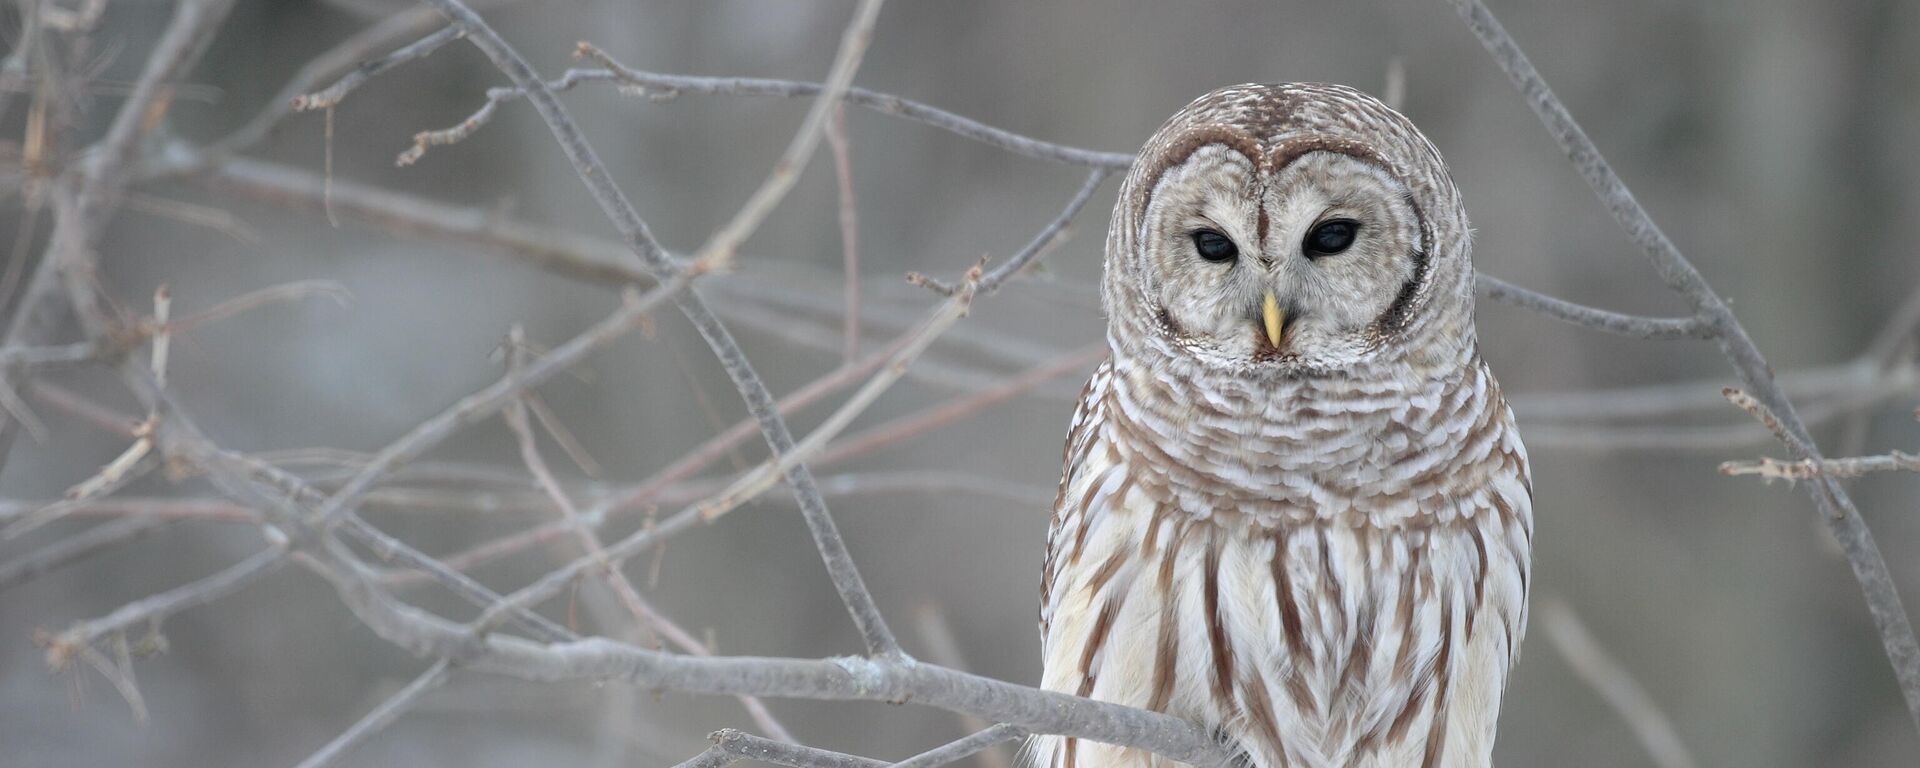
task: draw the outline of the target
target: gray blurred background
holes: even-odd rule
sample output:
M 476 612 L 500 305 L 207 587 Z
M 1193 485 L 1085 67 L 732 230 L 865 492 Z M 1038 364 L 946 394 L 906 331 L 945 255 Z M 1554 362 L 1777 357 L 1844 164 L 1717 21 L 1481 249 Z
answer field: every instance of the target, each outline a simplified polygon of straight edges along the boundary
M 1618 339 L 1483 301 L 1480 339 L 1526 427 L 1536 474 L 1536 599 L 1565 601 L 1658 702 L 1703 766 L 1912 765 L 1920 747 L 1851 575 L 1799 490 L 1716 474 L 1719 461 L 1781 452 L 1716 395 L 1729 370 L 1710 343 Z M 1781 374 L 1832 373 L 1855 359 L 1919 283 L 1920 3 L 1548 1 L 1493 6 L 1639 197 L 1733 307 Z M 1446 154 L 1475 221 L 1481 270 L 1574 300 L 1628 312 L 1682 313 L 1445 2 L 897 1 L 886 6 L 858 82 L 1051 141 L 1129 153 L 1171 112 L 1205 90 L 1240 81 L 1321 80 L 1380 92 L 1396 59 L 1405 68 L 1405 111 Z M 370 452 L 501 373 L 494 351 L 516 321 L 539 343 L 558 344 L 616 307 L 615 289 L 543 271 L 485 247 L 431 242 L 213 189 L 190 178 L 141 185 L 101 246 L 103 280 L 134 310 L 164 281 L 182 313 L 286 280 L 338 280 L 354 299 L 277 304 L 176 338 L 171 386 L 216 441 L 248 452 L 321 446 Z M 51 674 L 32 638 L 235 563 L 263 545 L 253 525 L 192 521 L 0 593 L 0 766 L 272 766 L 298 763 L 426 666 L 360 627 L 324 582 L 297 566 L 164 625 L 171 651 L 136 663 L 152 720 L 138 726 L 113 688 L 85 666 Z M 910 653 L 936 658 L 942 622 L 967 670 L 1028 685 L 1037 681 L 1036 578 L 1076 371 L 1020 397 L 822 474 L 938 470 L 966 476 L 935 490 L 862 493 L 830 499 L 852 551 Z M 911 269 L 944 276 L 1018 249 L 1074 191 L 1083 175 L 862 110 L 847 113 L 859 212 L 866 350 L 877 349 L 936 301 L 901 279 Z M 471 139 L 394 168 L 414 132 L 457 124 L 504 78 L 460 43 L 363 86 L 335 114 L 335 176 L 607 239 L 614 235 L 530 108 L 516 102 Z M 734 700 L 464 675 L 341 761 L 348 766 L 666 765 L 694 755 L 714 728 L 753 726 Z M 792 505 L 780 490 L 626 569 L 661 609 L 726 653 L 818 657 L 860 648 Z M 487 15 L 550 77 L 586 39 L 633 67 L 679 73 L 820 79 L 854 3 L 793 0 L 521 0 Z M 590 84 L 564 97 L 658 236 L 673 250 L 694 250 L 757 186 L 801 120 L 807 101 L 688 96 L 660 104 Z M 663 313 L 652 333 L 623 340 L 541 391 L 618 486 L 641 480 L 745 414 L 710 353 L 679 317 Z M 740 273 L 714 278 L 709 292 L 776 393 L 791 391 L 838 365 L 841 249 L 832 168 L 824 146 L 787 202 L 747 245 Z M 854 428 L 920 412 L 1100 341 L 1096 285 L 1112 180 L 1038 275 L 987 299 Z M 258 110 L 304 62 L 403 3 L 242 0 L 220 33 L 167 129 L 190 143 L 218 138 Z M 1512 682 L 1496 757 L 1506 766 L 1651 764 L 1623 721 L 1573 672 L 1536 622 Z M 810 745 L 898 760 L 965 732 L 951 713 L 911 706 L 771 701 L 772 710 Z M 1895 367 L 1903 387 L 1831 386 L 1800 398 L 1830 455 L 1920 447 L 1911 354 Z M 52 437 L 16 445 L 0 479 L 7 503 L 56 498 L 125 448 L 125 440 L 43 407 Z M 1910 602 L 1920 593 L 1920 477 L 1856 480 L 1857 498 Z M 428 552 L 444 553 L 552 518 L 549 512 L 423 509 L 388 503 L 369 518 Z M 156 0 L 110 2 L 88 62 L 105 84 L 131 80 L 172 7 Z M 1597 400 L 1567 393 L 1684 381 L 1706 404 L 1678 418 L 1578 419 Z M 323 118 L 294 115 L 245 156 L 318 173 L 323 163 Z M 518 470 L 511 433 L 491 419 L 432 456 Z M 535 550 L 474 572 L 495 589 L 512 590 L 576 555 L 570 544 Z M 63 139 L 76 147 L 98 138 L 122 91 L 99 88 Z M 78 369 L 48 379 L 135 413 L 110 374 Z M 102 522 L 72 519 L 0 544 L 0 563 Z M 616 634 L 585 596 L 546 607 L 554 619 Z M 207 497 L 203 483 L 149 478 L 126 494 Z M 0 244 L 21 237 L 23 198 L 15 191 L 0 219 Z M 403 593 L 459 618 L 471 614 L 428 589 Z M 807 431 L 845 395 L 794 417 Z M 720 472 L 764 456 L 752 440 Z M 179 211 L 231 213 L 219 228 Z M 551 450 L 568 481 L 596 487 Z M 18 142 L 23 109 L 3 127 Z

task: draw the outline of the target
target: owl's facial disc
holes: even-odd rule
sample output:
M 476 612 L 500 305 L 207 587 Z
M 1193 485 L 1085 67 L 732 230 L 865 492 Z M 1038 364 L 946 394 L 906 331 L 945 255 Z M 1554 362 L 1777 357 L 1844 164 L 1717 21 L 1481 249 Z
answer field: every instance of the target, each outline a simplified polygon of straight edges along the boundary
M 1312 371 L 1339 368 L 1364 359 L 1401 328 L 1425 269 L 1425 245 L 1419 209 L 1404 186 L 1372 160 L 1325 150 L 1308 151 L 1276 168 L 1264 168 L 1238 148 L 1221 143 L 1201 146 L 1160 176 L 1144 211 L 1140 235 L 1148 257 L 1152 298 L 1160 310 L 1161 329 L 1177 347 L 1220 367 L 1238 370 Z

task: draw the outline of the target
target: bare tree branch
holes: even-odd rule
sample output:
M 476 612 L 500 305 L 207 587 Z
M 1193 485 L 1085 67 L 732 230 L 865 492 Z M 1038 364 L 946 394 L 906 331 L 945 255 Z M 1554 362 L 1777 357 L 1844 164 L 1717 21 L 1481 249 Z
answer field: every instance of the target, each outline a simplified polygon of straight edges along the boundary
M 1629 725 L 1658 768 L 1694 768 L 1697 763 L 1675 729 L 1670 719 L 1621 662 L 1610 655 L 1596 640 L 1569 606 L 1559 600 L 1548 600 L 1542 611 L 1547 637 L 1577 675 L 1593 689 Z
M 1804 480 L 1819 477 L 1851 478 L 1874 472 L 1899 471 L 1920 472 L 1920 456 L 1895 450 L 1885 455 L 1845 458 L 1784 462 L 1770 458 L 1763 458 L 1756 461 L 1732 461 L 1721 464 L 1718 471 L 1729 476 L 1756 475 L 1764 479 Z
M 988 294 L 995 293 L 1002 284 L 1060 241 L 1071 221 L 1087 203 L 1110 172 L 1104 168 L 1097 168 L 1089 173 L 1084 183 L 1063 209 L 1020 251 L 976 280 L 974 290 Z M 951 296 L 961 290 L 961 286 L 950 285 L 925 276 L 909 275 L 910 279 L 940 294 Z
M 1696 318 L 1663 318 L 1628 315 L 1584 306 L 1526 289 L 1480 272 L 1477 276 L 1477 286 L 1481 294 L 1496 301 L 1531 310 L 1577 325 L 1620 335 L 1645 339 L 1705 339 L 1714 336 L 1705 323 Z
M 970 756 L 1001 743 L 1025 737 L 1026 733 L 1019 728 L 1004 724 L 999 724 L 903 761 L 894 764 L 892 768 L 939 768 Z
M 400 65 L 429 56 L 443 46 L 458 39 L 463 33 L 456 27 L 444 27 L 383 57 L 362 63 L 326 89 L 292 98 L 291 107 L 296 112 L 334 108 L 352 91 L 372 78 Z
M 836 184 L 838 189 L 839 221 L 843 258 L 845 316 L 843 323 L 844 349 L 842 357 L 843 363 L 851 363 L 857 358 L 859 350 L 860 318 L 859 304 L 860 294 L 860 277 L 858 239 L 858 203 L 851 166 L 851 152 L 846 130 L 844 103 L 836 107 L 827 128 L 826 138 L 833 155 Z

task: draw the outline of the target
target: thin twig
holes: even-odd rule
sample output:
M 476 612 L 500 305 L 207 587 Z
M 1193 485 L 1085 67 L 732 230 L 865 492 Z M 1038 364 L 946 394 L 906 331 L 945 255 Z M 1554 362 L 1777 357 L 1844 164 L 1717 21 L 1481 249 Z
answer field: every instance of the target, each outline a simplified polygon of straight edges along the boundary
M 946 426 L 988 407 L 1025 393 L 1042 384 L 1070 373 L 1086 371 L 1109 353 L 1107 344 L 1100 342 L 1066 354 L 1056 361 L 1036 368 L 922 413 L 907 415 L 846 437 L 819 455 L 815 463 L 822 466 L 839 462 L 851 457 L 871 452 L 881 447 Z
M 1793 438 L 1784 424 L 1768 405 L 1761 402 L 1745 392 L 1735 388 L 1728 387 L 1722 389 L 1722 396 L 1731 403 L 1746 412 L 1782 442 L 1792 443 Z
M 597 480 L 603 476 L 604 470 L 579 439 L 537 393 L 526 392 L 524 398 L 536 420 L 575 465 L 588 477 Z
M 832 751 L 798 745 L 780 743 L 730 729 L 724 729 L 709 735 L 716 749 L 728 757 L 728 763 L 740 760 L 752 760 L 786 768 L 886 768 L 886 762 Z
M 1022 249 L 1004 262 L 978 278 L 973 288 L 978 292 L 989 295 L 997 291 L 1002 284 L 1038 257 L 1057 245 L 1064 236 L 1071 221 L 1092 197 L 1111 170 L 1104 168 L 1097 168 L 1090 172 L 1081 186 L 1063 209 Z M 949 284 L 923 275 L 909 274 L 910 281 L 943 295 L 951 296 L 960 290 L 960 286 Z
M 131 657 L 124 636 L 115 636 L 116 659 L 108 659 L 104 653 L 91 646 L 81 647 L 76 651 L 79 658 L 97 671 L 111 683 L 129 705 L 135 723 L 144 726 L 148 720 L 148 711 L 143 694 L 140 692 L 131 663 Z
M 930 660 L 943 666 L 964 671 L 969 667 L 945 614 L 937 604 L 928 603 L 920 606 L 913 613 L 914 626 Z M 1009 763 L 997 750 L 987 749 L 979 752 L 982 768 L 1008 768 Z M 955 713 L 966 732 L 984 731 L 991 725 L 978 717 L 967 713 Z
M 446 25 L 445 17 L 432 7 L 416 6 L 390 14 L 377 23 L 345 39 L 307 62 L 239 128 L 208 145 L 204 152 L 189 153 L 171 152 L 160 162 L 150 162 L 142 175 L 158 175 L 200 171 L 219 167 L 228 162 L 237 160 L 236 155 L 255 146 L 270 136 L 275 128 L 293 112 L 294 101 L 320 85 L 326 79 L 338 77 L 404 40 L 418 38 Z M 503 5 L 515 0 L 480 0 L 476 5 L 483 7 Z
M 1496 301 L 1527 309 L 1580 326 L 1615 334 L 1644 339 L 1705 339 L 1714 337 L 1707 324 L 1696 318 L 1664 318 L 1629 315 L 1584 306 L 1526 289 L 1483 273 L 1477 275 L 1477 286 L 1481 294 Z
M 1820 476 L 1840 478 L 1851 478 L 1874 472 L 1897 471 L 1920 472 L 1920 456 L 1895 450 L 1885 455 L 1785 462 L 1770 458 L 1762 458 L 1756 461 L 1730 461 L 1719 465 L 1719 472 L 1729 476 L 1756 475 L 1765 480 L 1782 479 L 1792 481 L 1809 479 Z
M 185 332 L 197 327 L 273 303 L 295 301 L 311 297 L 327 298 L 344 307 L 350 304 L 353 296 L 342 283 L 330 280 L 301 280 L 263 288 L 223 301 L 212 307 L 170 322 L 156 319 L 158 329 L 170 332 Z
M 894 764 L 891 768 L 940 768 L 1007 741 L 1023 738 L 1027 735 L 1022 729 L 1006 724 L 999 724 Z
M 111 461 L 96 472 L 68 489 L 63 499 L 10 521 L 0 529 L 0 539 L 13 539 L 53 522 L 62 519 L 80 504 L 115 492 L 159 467 L 160 463 L 151 453 L 152 446 L 151 431 L 153 422 L 149 420 L 136 428 L 134 441 Z
M 449 26 L 440 29 L 416 41 L 379 58 L 362 63 L 330 86 L 322 90 L 296 97 L 291 100 L 291 109 L 296 112 L 335 108 L 348 94 L 369 80 L 395 67 L 429 56 L 441 47 L 459 38 L 464 33 L 458 28 Z

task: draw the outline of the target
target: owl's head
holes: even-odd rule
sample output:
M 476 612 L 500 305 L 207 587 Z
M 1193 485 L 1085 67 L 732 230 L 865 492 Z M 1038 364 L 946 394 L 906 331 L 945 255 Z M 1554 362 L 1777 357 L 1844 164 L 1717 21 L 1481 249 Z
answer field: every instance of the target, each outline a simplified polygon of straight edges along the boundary
M 1121 190 L 1108 241 L 1105 292 L 1114 343 L 1191 358 L 1210 368 L 1257 376 L 1289 376 L 1333 372 L 1372 362 L 1453 360 L 1473 344 L 1468 229 L 1457 191 L 1437 151 L 1406 118 L 1366 94 L 1334 84 L 1239 85 L 1208 93 L 1173 116 L 1144 147 Z

